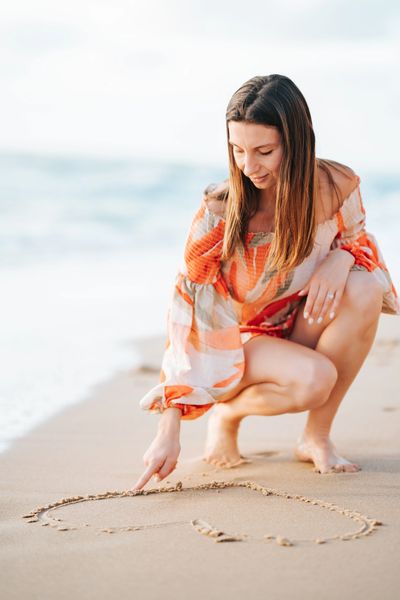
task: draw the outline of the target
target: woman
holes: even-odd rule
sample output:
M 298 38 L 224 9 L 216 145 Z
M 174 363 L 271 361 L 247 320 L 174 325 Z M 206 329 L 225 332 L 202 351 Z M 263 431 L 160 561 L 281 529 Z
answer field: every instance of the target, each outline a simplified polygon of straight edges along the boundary
M 315 138 L 309 109 L 301 92 L 288 77 L 275 74 L 251 78 L 235 92 L 228 105 L 226 119 L 229 159 L 229 179 L 217 186 L 209 186 L 193 219 L 186 242 L 183 267 L 177 275 L 168 313 L 168 333 L 159 383 L 140 400 L 142 409 L 161 413 L 157 435 L 144 456 L 146 469 L 133 488 L 141 489 L 153 475 L 160 481 L 175 469 L 180 450 L 179 436 L 181 419 L 194 419 L 214 407 L 209 419 L 205 461 L 220 466 L 230 467 L 244 462 L 236 443 L 240 421 L 247 415 L 275 415 L 309 410 L 308 421 L 295 450 L 296 458 L 314 463 L 316 472 L 358 471 L 360 466 L 340 456 L 328 436 L 341 400 L 359 371 L 374 341 L 380 313 L 400 314 L 399 300 L 375 238 L 365 230 L 365 212 L 360 192 L 360 177 L 350 168 L 337 162 L 315 158 Z

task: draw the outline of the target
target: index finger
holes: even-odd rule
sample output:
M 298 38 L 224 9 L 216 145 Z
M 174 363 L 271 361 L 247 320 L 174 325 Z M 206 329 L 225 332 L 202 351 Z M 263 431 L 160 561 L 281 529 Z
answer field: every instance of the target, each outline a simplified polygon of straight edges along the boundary
M 159 465 L 155 464 L 151 464 L 144 472 L 133 487 L 132 490 L 138 490 L 142 488 L 150 479 L 154 473 L 158 472 L 161 467 Z

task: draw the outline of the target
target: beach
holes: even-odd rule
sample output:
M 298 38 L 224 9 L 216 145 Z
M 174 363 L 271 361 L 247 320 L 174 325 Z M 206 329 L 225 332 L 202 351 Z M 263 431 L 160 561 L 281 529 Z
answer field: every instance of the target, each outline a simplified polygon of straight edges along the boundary
M 342 455 L 361 464 L 361 472 L 320 475 L 314 472 L 311 464 L 296 462 L 292 451 L 307 414 L 303 413 L 270 417 L 249 417 L 242 422 L 239 435 L 239 449 L 249 462 L 230 469 L 218 469 L 201 460 L 208 416 L 181 423 L 181 452 L 176 470 L 160 483 L 149 481 L 144 490 L 171 488 L 165 492 L 120 496 L 131 488 L 144 468 L 142 457 L 155 433 L 158 416 L 139 409 L 138 400 L 157 382 L 164 341 L 163 337 L 135 340 L 141 352 L 141 366 L 116 372 L 114 376 L 92 388 L 87 397 L 40 424 L 0 455 L 1 489 L 1 597 L 6 599 L 91 598 L 132 597 L 133 592 L 144 598 L 219 598 L 223 592 L 231 598 L 253 597 L 290 598 L 396 598 L 400 580 L 397 567 L 400 526 L 398 518 L 400 405 L 398 371 L 400 363 L 400 318 L 382 314 L 373 348 L 345 398 L 334 423 L 332 438 Z M 67 497 L 76 501 L 57 506 L 30 518 L 37 508 L 45 508 Z M 110 497 L 96 500 L 85 497 L 108 493 Z
M 273 334 L 290 323 L 299 292 L 317 271 L 328 281 L 324 257 L 338 246 L 355 255 L 355 270 L 373 269 L 388 296 L 400 294 L 400 173 L 397 147 L 398 47 L 400 3 L 351 3 L 333 2 L 205 3 L 159 2 L 33 2 L 18 0 L 3 10 L 1 46 L 8 67 L 1 69 L 3 103 L 0 156 L 0 600 L 220 600 L 223 594 L 231 600 L 391 600 L 399 597 L 400 385 L 400 315 L 382 314 L 373 347 L 340 407 L 330 434 L 338 455 L 360 465 L 360 472 L 319 474 L 311 462 L 300 462 L 294 453 L 309 413 L 246 417 L 240 425 L 238 443 L 243 462 L 229 469 L 204 462 L 207 428 L 215 410 L 180 423 L 180 453 L 175 470 L 160 482 L 152 478 L 140 491 L 132 489 L 148 466 L 142 461 L 157 432 L 161 416 L 141 409 L 161 379 L 170 385 L 168 396 L 194 390 L 203 401 L 230 385 L 244 366 L 238 333 L 250 335 L 267 325 Z M 271 250 L 299 265 L 287 274 L 264 263 Z M 249 234 L 248 249 L 240 244 L 229 265 L 224 252 L 240 231 Z M 229 181 L 226 210 L 205 197 Z M 354 333 L 340 340 L 350 361 Z M 351 191 L 340 166 L 361 185 Z M 328 287 L 342 280 L 337 260 Z M 323 163 L 332 167 L 333 182 L 323 172 Z M 383 309 L 400 312 L 393 298 Z M 271 366 L 272 350 L 261 359 Z

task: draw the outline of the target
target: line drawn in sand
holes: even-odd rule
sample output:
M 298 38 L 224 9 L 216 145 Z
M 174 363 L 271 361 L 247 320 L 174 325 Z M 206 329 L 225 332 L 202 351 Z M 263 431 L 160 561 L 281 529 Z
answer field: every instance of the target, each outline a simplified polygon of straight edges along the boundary
M 369 535 L 382 525 L 382 522 L 368 517 L 357 511 L 342 508 L 334 504 L 314 498 L 308 498 L 304 496 L 266 487 L 251 481 L 236 482 L 216 481 L 183 488 L 182 482 L 178 481 L 175 486 L 155 488 L 144 490 L 109 491 L 98 494 L 89 494 L 85 496 L 76 496 L 65 498 L 38 508 L 23 516 L 27 523 L 39 523 L 43 526 L 50 526 L 59 531 L 66 531 L 79 529 L 75 526 L 68 526 L 61 523 L 61 519 L 48 515 L 61 507 L 82 502 L 104 500 L 112 498 L 142 496 L 159 493 L 169 493 L 199 490 L 215 489 L 219 490 L 232 487 L 243 487 L 259 492 L 265 496 L 277 496 L 285 499 L 299 501 L 323 508 L 327 510 L 341 514 L 357 523 L 359 527 L 356 531 L 326 537 L 308 539 L 304 538 L 290 539 L 278 534 L 267 533 L 260 537 L 251 536 L 245 533 L 229 533 L 211 525 L 202 519 L 196 518 L 188 522 L 187 520 L 164 523 L 157 523 L 142 525 L 134 525 L 119 527 L 110 527 L 96 528 L 99 533 L 115 533 L 121 531 L 135 531 L 181 524 L 186 526 L 190 524 L 195 532 L 217 543 L 243 541 L 257 541 L 268 542 L 272 541 L 281 546 L 289 547 L 301 543 L 307 543 L 322 544 L 333 541 L 349 541 Z M 91 527 L 87 522 L 82 527 Z

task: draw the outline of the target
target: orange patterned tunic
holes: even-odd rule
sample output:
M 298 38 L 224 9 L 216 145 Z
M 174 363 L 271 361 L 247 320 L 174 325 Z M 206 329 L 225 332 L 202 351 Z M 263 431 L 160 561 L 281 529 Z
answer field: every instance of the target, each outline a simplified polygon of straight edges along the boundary
M 175 406 L 182 410 L 182 419 L 194 419 L 208 411 L 218 399 L 234 388 L 243 376 L 245 364 L 243 346 L 252 336 L 264 334 L 287 338 L 291 333 L 302 297 L 297 294 L 306 284 L 321 261 L 336 247 L 349 251 L 356 259 L 350 270 L 367 270 L 373 273 L 381 285 L 383 292 L 382 313 L 400 315 L 400 307 L 397 294 L 376 239 L 365 227 L 365 212 L 360 191 L 360 177 L 357 186 L 343 202 L 337 213 L 330 219 L 318 225 L 313 251 L 301 264 L 286 274 L 266 271 L 265 266 L 273 233 L 248 232 L 246 245 L 239 244 L 229 261 L 220 261 L 225 223 L 224 218 L 210 211 L 204 198 L 192 221 L 185 245 L 183 264 L 177 274 L 167 313 L 167 336 L 159 381 L 140 401 L 140 407 L 154 413 L 162 412 L 166 407 Z

